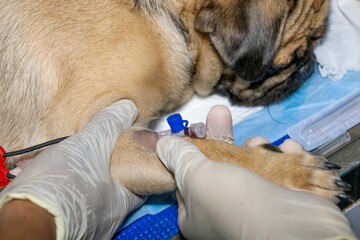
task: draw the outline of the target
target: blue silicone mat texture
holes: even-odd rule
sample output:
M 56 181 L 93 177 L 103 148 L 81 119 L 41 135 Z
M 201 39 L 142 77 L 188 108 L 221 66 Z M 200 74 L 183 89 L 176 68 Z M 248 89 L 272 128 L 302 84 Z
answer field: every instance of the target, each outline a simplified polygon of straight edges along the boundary
M 287 137 L 287 128 L 313 114 L 343 97 L 355 90 L 360 89 L 360 72 L 348 72 L 342 80 L 336 81 L 321 77 L 316 69 L 315 72 L 311 77 L 298 91 L 283 102 L 266 107 L 238 123 L 235 123 L 234 128 L 235 144 L 240 145 L 248 138 L 254 136 L 264 136 L 272 142 L 279 144 Z M 150 214 L 139 213 L 142 211 L 136 211 L 129 216 L 115 234 L 113 238 L 117 240 L 132 239 L 168 239 L 180 232 L 177 223 L 177 206 L 173 194 L 151 197 L 148 201 L 142 208 L 146 208 Z

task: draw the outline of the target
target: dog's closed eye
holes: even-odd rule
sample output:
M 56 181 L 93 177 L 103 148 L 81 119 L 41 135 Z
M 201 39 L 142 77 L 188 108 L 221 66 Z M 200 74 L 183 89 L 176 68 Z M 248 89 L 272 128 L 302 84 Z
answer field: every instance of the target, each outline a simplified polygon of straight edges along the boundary
M 249 2 L 245 3 L 241 1 L 233 1 L 232 4 L 219 2 L 221 1 L 212 1 L 209 5 L 200 11 L 196 19 L 195 25 L 198 30 L 209 34 L 211 40 L 226 65 L 230 68 L 241 78 L 246 81 L 255 82 L 261 80 L 271 65 L 279 47 L 282 33 L 289 7 L 285 4 L 262 4 L 256 1 Z

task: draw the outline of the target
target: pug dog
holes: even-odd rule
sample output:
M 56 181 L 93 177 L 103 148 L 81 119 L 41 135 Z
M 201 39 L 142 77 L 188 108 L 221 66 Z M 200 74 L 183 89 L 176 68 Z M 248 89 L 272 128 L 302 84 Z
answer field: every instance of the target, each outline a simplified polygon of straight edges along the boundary
M 139 109 L 137 124 L 144 123 L 186 102 L 193 94 L 206 95 L 212 93 L 215 86 L 222 87 L 236 95 L 239 100 L 253 104 L 268 103 L 282 98 L 298 87 L 300 80 L 293 80 L 300 75 L 306 75 L 310 66 L 313 41 L 322 35 L 325 26 L 328 4 L 328 0 L 278 0 L 274 1 L 264 0 L 97 0 L 60 1 L 54 0 L 0 0 L 0 96 L 2 103 L 0 110 L 0 134 L 1 144 L 7 151 L 20 149 L 77 132 L 94 114 L 106 106 L 120 99 L 131 99 Z M 310 190 L 335 201 L 344 189 L 337 175 L 331 170 L 334 166 L 320 158 L 307 153 L 285 154 L 263 146 L 247 149 L 214 139 L 188 139 L 195 144 L 211 159 L 239 164 L 252 170 L 274 182 L 287 187 Z M 113 152 L 111 162 L 111 176 L 137 195 L 148 195 L 175 190 L 174 179 L 154 153 L 157 134 L 145 129 L 140 130 L 134 127 L 121 135 Z M 237 93 L 238 81 L 228 84 L 223 80 L 219 81 L 222 74 L 229 70 L 235 74 L 237 79 L 252 84 Z M 8 159 L 7 166 L 11 167 L 19 161 L 33 157 L 37 152 Z
M 200 12 L 197 19 L 196 26 L 200 31 L 208 33 L 212 42 L 229 69 L 223 74 L 221 79 L 216 86 L 217 91 L 229 96 L 233 102 L 248 106 L 261 105 L 266 105 L 280 101 L 292 94 L 307 80 L 313 71 L 315 60 L 313 53 L 313 49 L 319 39 L 323 36 L 326 29 L 326 19 L 328 14 L 329 2 L 320 0 L 309 1 L 305 0 L 298 1 L 282 1 L 278 2 L 268 1 L 238 1 L 235 5 L 227 4 L 222 1 L 215 1 Z

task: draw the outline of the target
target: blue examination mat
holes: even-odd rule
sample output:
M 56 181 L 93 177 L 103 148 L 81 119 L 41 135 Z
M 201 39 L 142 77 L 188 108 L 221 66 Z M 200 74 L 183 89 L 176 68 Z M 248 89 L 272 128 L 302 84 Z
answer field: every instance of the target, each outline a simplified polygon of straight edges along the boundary
M 234 124 L 234 130 L 235 144 L 240 145 L 249 137 L 258 136 L 263 136 L 273 142 L 280 144 L 283 140 L 287 138 L 287 129 L 291 126 L 319 111 L 354 91 L 360 89 L 360 72 L 348 72 L 342 80 L 336 81 L 321 77 L 316 69 L 314 73 L 311 77 L 297 92 L 283 102 L 266 107 L 248 117 L 242 121 Z M 128 216 L 115 234 L 113 239 L 168 239 L 180 232 L 177 223 L 177 207 L 175 193 L 170 193 L 159 196 L 150 197 L 146 204 L 136 211 Z

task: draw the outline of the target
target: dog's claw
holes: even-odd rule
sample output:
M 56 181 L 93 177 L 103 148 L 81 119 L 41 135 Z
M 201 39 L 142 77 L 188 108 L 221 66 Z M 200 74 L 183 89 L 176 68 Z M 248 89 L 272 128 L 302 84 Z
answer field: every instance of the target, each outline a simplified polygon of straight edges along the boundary
M 347 191 L 351 190 L 351 185 L 347 183 L 346 182 L 339 179 L 335 181 L 335 184 L 339 187 L 345 191 Z
M 330 170 L 334 169 L 338 170 L 341 169 L 341 166 L 338 165 L 327 161 L 325 161 L 324 166 L 325 164 L 325 168 Z
M 349 203 L 353 203 L 355 201 L 352 196 L 349 195 L 345 193 L 339 193 L 337 196 L 338 199 L 342 201 L 348 202 Z
M 270 151 L 275 152 L 282 153 L 281 149 L 276 146 L 272 144 L 263 144 L 262 146 L 266 149 Z

